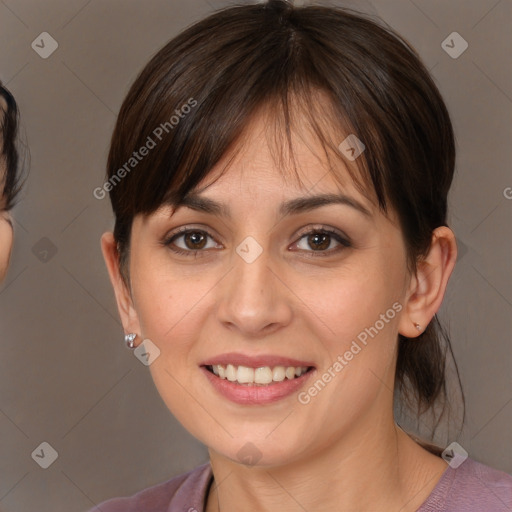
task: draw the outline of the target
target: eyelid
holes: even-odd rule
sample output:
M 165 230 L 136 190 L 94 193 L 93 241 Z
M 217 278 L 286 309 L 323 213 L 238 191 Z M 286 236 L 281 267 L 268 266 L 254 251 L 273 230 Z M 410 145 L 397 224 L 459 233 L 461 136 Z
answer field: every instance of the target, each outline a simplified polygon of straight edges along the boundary
M 189 232 L 195 232 L 195 231 L 204 233 L 216 241 L 217 235 L 213 235 L 211 228 L 200 227 L 193 225 L 186 225 L 172 230 L 166 234 L 163 238 L 162 242 L 165 244 L 169 243 L 172 239 L 176 238 L 180 235 L 185 234 Z M 223 238 L 219 236 L 218 238 Z
M 318 225 L 316 226 L 308 226 L 294 236 L 298 239 L 292 244 L 296 246 L 306 236 L 313 234 L 325 234 L 335 239 L 339 246 L 333 249 L 319 251 L 298 249 L 298 251 L 302 253 L 303 257 L 312 258 L 318 258 L 336 256 L 341 252 L 354 246 L 350 238 L 341 230 L 325 225 Z
M 211 233 L 210 228 L 199 227 L 192 225 L 185 225 L 170 231 L 163 238 L 160 243 L 165 247 L 170 249 L 174 253 L 186 255 L 196 255 L 202 252 L 207 252 L 204 250 L 195 250 L 191 249 L 187 250 L 179 247 L 172 247 L 174 240 L 187 234 L 191 232 L 200 232 L 205 234 L 205 236 L 211 238 L 217 245 L 217 238 Z
M 350 238 L 343 231 L 333 227 L 323 224 L 315 224 L 313 225 L 309 225 L 303 228 L 297 232 L 295 236 L 301 237 L 312 232 L 319 232 L 323 231 L 335 234 L 344 239 L 348 242 L 350 242 Z
M 343 249 L 352 247 L 352 241 L 344 232 L 336 228 L 326 225 L 319 224 L 315 225 L 308 225 L 296 232 L 294 236 L 295 241 L 291 245 L 296 245 L 307 235 L 318 233 L 323 233 L 336 238 L 336 240 L 341 247 L 323 251 L 310 251 L 299 249 L 299 252 L 307 253 L 311 253 L 310 257 L 316 257 L 312 255 L 324 256 L 335 255 Z M 201 232 L 218 244 L 216 237 L 210 232 L 210 228 L 198 227 L 191 225 L 186 225 L 178 228 L 165 235 L 161 243 L 177 254 L 192 255 L 207 252 L 205 249 L 190 250 L 179 248 L 171 248 L 172 243 L 178 238 L 190 232 Z

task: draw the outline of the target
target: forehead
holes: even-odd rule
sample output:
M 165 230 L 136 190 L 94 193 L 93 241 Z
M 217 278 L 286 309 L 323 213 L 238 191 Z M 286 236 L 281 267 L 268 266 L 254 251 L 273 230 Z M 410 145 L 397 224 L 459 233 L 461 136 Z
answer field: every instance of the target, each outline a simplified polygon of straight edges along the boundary
M 271 110 L 262 109 L 256 113 L 247 124 L 235 145 L 218 163 L 200 186 L 199 190 L 205 189 L 206 194 L 221 191 L 235 196 L 244 192 L 249 192 L 252 198 L 296 196 L 299 191 L 302 195 L 335 192 L 348 193 L 366 203 L 369 210 L 374 201 L 371 192 L 363 193 L 357 185 L 352 174 L 360 175 L 359 169 L 339 153 L 338 146 L 344 136 L 339 128 L 323 126 L 321 141 L 309 124 L 307 116 L 296 112 L 290 135 L 291 149 L 285 132 L 275 120 Z

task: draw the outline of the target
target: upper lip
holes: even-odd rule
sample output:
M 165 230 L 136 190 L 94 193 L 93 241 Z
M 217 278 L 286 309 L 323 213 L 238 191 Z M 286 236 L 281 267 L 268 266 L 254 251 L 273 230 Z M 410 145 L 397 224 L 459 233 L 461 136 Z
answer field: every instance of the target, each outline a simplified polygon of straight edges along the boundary
M 251 356 L 240 353 L 236 353 L 232 352 L 218 355 L 210 358 L 200 363 L 201 366 L 220 365 L 224 365 L 231 364 L 235 366 L 243 366 L 255 368 L 264 367 L 266 366 L 271 367 L 282 366 L 287 367 L 291 366 L 296 367 L 304 367 L 315 366 L 309 361 L 305 361 L 287 357 L 275 355 L 257 355 Z

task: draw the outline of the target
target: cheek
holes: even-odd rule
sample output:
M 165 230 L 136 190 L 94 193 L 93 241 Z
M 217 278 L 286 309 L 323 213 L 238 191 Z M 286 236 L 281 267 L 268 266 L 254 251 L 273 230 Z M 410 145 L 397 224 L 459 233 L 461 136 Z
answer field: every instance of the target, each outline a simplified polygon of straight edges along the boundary
M 317 338 L 325 355 L 323 371 L 319 379 L 327 383 L 329 402 L 339 406 L 333 409 L 348 415 L 357 413 L 363 404 L 371 402 L 382 387 L 393 389 L 392 365 L 396 350 L 398 321 L 403 305 L 403 269 L 400 265 L 400 259 L 398 254 L 394 264 L 388 264 L 388 259 L 377 258 L 345 267 L 343 271 L 331 275 L 329 279 L 318 280 L 314 286 L 303 281 L 297 294 L 307 298 L 305 311 L 309 310 L 310 326 Z M 312 389 L 311 394 L 315 395 L 316 391 Z
M 206 295 L 212 286 L 207 279 L 192 279 L 160 270 L 164 268 L 147 263 L 136 268 L 141 269 L 132 281 L 133 296 L 143 339 L 149 339 L 158 347 L 159 355 L 149 367 L 154 384 L 166 406 L 188 431 L 201 440 L 202 431 L 197 426 L 204 423 L 203 411 L 194 397 L 201 397 L 201 388 L 196 385 L 201 375 L 198 365 L 197 340 L 200 339 L 205 320 L 204 304 L 200 299 Z
M 318 280 L 301 277 L 296 278 L 294 291 L 302 300 L 316 319 L 319 326 L 323 324 L 323 331 L 328 339 L 332 340 L 331 347 L 343 349 L 346 344 L 377 322 L 381 331 L 388 331 L 390 326 L 396 324 L 397 310 L 402 299 L 403 277 L 398 265 L 395 267 L 376 261 L 365 260 L 346 267 L 327 276 L 323 276 Z M 385 329 L 383 328 L 380 315 L 384 315 Z
M 173 272 L 149 263 L 142 266 L 136 279 L 132 279 L 132 284 L 135 307 L 138 315 L 143 337 L 147 337 L 165 345 L 174 344 L 182 345 L 187 343 L 187 332 L 193 331 L 200 326 L 198 319 L 203 307 L 201 299 L 205 297 L 216 281 L 204 274 L 191 277 Z
M 13 234 L 11 226 L 7 222 L 0 218 L 0 280 L 3 280 L 6 274 L 13 242 Z
M 147 255 L 143 257 L 133 254 L 131 267 L 137 272 L 131 274 L 133 298 L 143 339 L 150 339 L 159 349 L 160 355 L 149 367 L 157 387 L 166 402 L 175 404 L 183 394 L 180 385 L 189 386 L 190 376 L 196 377 L 199 371 L 198 360 L 204 354 L 199 354 L 198 340 L 202 339 L 211 309 L 211 292 L 218 280 L 217 275 L 213 272 L 192 272 L 192 267 L 176 270 L 160 255 Z

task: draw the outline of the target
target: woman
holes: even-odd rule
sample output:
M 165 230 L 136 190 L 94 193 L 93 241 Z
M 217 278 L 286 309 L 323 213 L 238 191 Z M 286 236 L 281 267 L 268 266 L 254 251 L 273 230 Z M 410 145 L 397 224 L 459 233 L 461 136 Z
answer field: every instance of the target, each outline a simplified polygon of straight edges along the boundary
M 436 316 L 458 253 L 453 232 L 446 226 L 447 196 L 453 174 L 455 155 L 452 126 L 440 93 L 414 51 L 394 32 L 349 10 L 312 6 L 297 8 L 282 0 L 224 9 L 184 31 L 155 55 L 136 80 L 122 106 L 112 140 L 104 189 L 109 192 L 116 220 L 114 231 L 103 236 L 102 247 L 129 346 L 147 359 L 156 387 L 167 406 L 188 431 L 208 447 L 211 462 L 133 496 L 104 502 L 97 510 L 112 511 L 367 511 L 504 511 L 512 508 L 512 477 L 468 459 L 449 466 L 435 448 L 427 449 L 398 427 L 393 416 L 393 389 L 403 404 L 426 411 L 446 402 L 443 337 Z
M 4 279 L 8 266 L 13 243 L 13 225 L 9 211 L 14 206 L 14 201 L 19 189 L 18 182 L 18 155 L 16 144 L 18 125 L 18 110 L 15 100 L 9 91 L 0 83 L 0 181 L 1 192 L 0 199 L 0 282 Z

